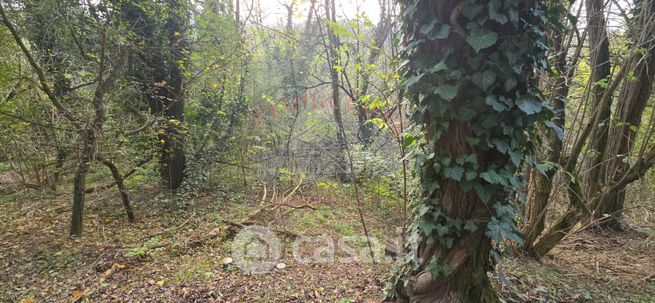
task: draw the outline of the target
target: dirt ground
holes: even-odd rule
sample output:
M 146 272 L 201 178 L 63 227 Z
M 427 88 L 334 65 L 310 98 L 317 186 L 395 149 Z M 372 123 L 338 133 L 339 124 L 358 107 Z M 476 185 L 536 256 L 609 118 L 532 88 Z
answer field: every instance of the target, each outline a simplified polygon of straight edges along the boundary
M 121 211 L 119 198 L 110 192 L 89 195 L 85 213 L 85 233 L 80 239 L 72 239 L 67 236 L 70 197 L 27 190 L 0 193 L 0 301 L 5 302 L 379 302 L 382 298 L 384 285 L 393 267 L 389 262 L 376 264 L 357 259 L 349 263 L 340 262 L 303 264 L 296 261 L 288 251 L 290 244 L 283 245 L 286 249 L 281 261 L 287 266 L 264 274 L 246 274 L 233 263 L 225 266 L 224 259 L 231 256 L 231 229 L 225 220 L 236 222 L 252 213 L 258 198 L 245 195 L 237 198 L 220 195 L 198 198 L 182 208 L 170 207 L 170 199 L 153 189 L 133 194 L 138 221 L 128 225 Z M 633 226 L 636 231 L 614 234 L 585 232 L 572 235 L 540 262 L 517 256 L 505 258 L 501 266 L 507 282 L 493 281 L 505 302 L 655 302 L 655 243 L 653 226 Z M 324 199 L 313 199 L 312 208 L 300 208 L 274 226 L 296 234 L 311 235 L 325 234 L 330 238 L 359 235 L 362 231 L 355 211 L 338 207 Z M 365 209 L 370 234 L 385 239 L 384 235 L 394 233 L 385 229 L 387 217 L 378 211 Z

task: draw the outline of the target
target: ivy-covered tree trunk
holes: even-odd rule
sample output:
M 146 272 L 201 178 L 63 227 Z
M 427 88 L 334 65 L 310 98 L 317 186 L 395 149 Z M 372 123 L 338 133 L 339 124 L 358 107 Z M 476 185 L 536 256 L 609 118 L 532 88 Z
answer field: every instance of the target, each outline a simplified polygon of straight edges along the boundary
M 530 169 L 528 177 L 527 194 L 527 200 L 523 217 L 521 230 L 524 237 L 524 249 L 529 252 L 534 251 L 532 246 L 544 230 L 546 218 L 546 212 L 553 185 L 553 179 L 557 170 L 553 166 L 560 158 L 563 145 L 562 140 L 565 118 L 565 102 L 570 88 L 568 81 L 573 75 L 574 67 L 568 67 L 566 43 L 562 32 L 551 30 L 549 35 L 557 57 L 553 61 L 554 67 L 560 72 L 551 78 L 546 85 L 551 91 L 549 95 L 549 103 L 555 113 L 552 123 L 559 129 L 555 130 L 541 127 L 539 131 L 543 147 L 537 155 L 539 162 L 550 163 L 542 169 Z
M 451 0 L 402 1 L 405 37 L 405 88 L 416 109 L 413 118 L 423 129 L 425 137 L 417 148 L 416 173 L 420 179 L 421 196 L 413 207 L 413 220 L 408 232 L 404 261 L 392 284 L 390 298 L 414 302 L 498 302 L 497 297 L 486 273 L 493 268 L 492 255 L 497 257 L 506 241 L 520 242 L 514 222 L 517 211 L 511 201 L 513 193 L 524 188 L 519 168 L 527 161 L 533 165 L 532 157 L 535 123 L 551 118 L 553 114 L 541 99 L 533 80 L 534 69 L 545 67 L 546 40 L 544 32 L 547 16 L 535 1 L 521 0 L 511 2 L 476 0 L 463 1 Z

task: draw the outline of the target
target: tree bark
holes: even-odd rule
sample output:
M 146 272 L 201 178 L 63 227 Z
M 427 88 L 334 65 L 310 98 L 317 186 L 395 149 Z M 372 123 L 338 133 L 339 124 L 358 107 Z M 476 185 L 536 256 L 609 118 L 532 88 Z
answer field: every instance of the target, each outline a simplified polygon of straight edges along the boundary
M 177 189 L 182 183 L 186 166 L 186 157 L 183 147 L 184 138 L 181 128 L 184 121 L 184 69 L 188 55 L 185 35 L 187 18 L 185 8 L 178 0 L 167 0 L 165 4 L 167 15 L 164 25 L 158 22 L 142 6 L 147 7 L 148 3 L 144 1 L 129 1 L 122 3 L 121 12 L 123 17 L 131 26 L 137 37 L 135 43 L 141 46 L 131 59 L 133 66 L 144 65 L 140 68 L 135 68 L 132 72 L 142 83 L 144 90 L 144 97 L 152 114 L 164 119 L 157 138 L 161 143 L 160 165 L 159 169 L 162 182 L 168 189 Z
M 585 0 L 587 20 L 590 53 L 591 79 L 592 83 L 591 96 L 591 108 L 592 112 L 601 106 L 600 101 L 606 93 L 610 74 L 611 63 L 610 59 L 609 44 L 604 13 L 605 13 L 605 0 Z M 597 124 L 593 126 L 587 147 L 586 161 L 584 161 L 583 172 L 583 187 L 586 200 L 594 193 L 596 193 L 603 182 L 602 172 L 604 163 L 603 162 L 608 139 L 609 122 L 612 104 L 611 100 L 600 108 L 600 118 Z
M 640 29 L 644 32 L 631 33 L 635 40 L 632 44 L 634 48 L 641 48 L 646 50 L 645 56 L 634 58 L 628 65 L 630 70 L 634 72 L 634 79 L 628 79 L 623 83 L 620 91 L 613 121 L 610 130 L 609 141 L 605 155 L 607 166 L 605 173 L 605 180 L 617 180 L 629 169 L 629 164 L 625 160 L 629 159 L 635 145 L 636 130 L 640 126 L 644 110 L 650 97 L 655 76 L 655 43 L 650 39 L 643 39 L 653 34 L 647 30 L 654 27 L 648 25 L 655 12 L 655 0 L 643 1 L 639 21 L 634 25 L 634 29 Z M 625 199 L 625 189 L 610 194 L 607 198 L 603 199 L 594 213 L 594 219 L 600 220 L 599 225 L 604 228 L 620 230 L 624 229 L 625 225 L 622 219 L 622 211 Z
M 90 165 L 93 160 L 93 155 L 96 138 L 92 129 L 85 129 L 82 140 L 83 140 L 83 145 L 78 160 L 78 162 L 73 181 L 73 199 L 71 219 L 71 223 L 69 233 L 72 236 L 79 236 L 82 234 L 83 224 L 83 214 L 84 208 L 85 188 L 86 176 L 88 172 Z
M 421 261 L 422 267 L 409 273 L 417 280 L 406 288 L 402 285 L 396 285 L 396 289 L 401 296 L 401 301 L 406 300 L 412 302 L 497 302 L 498 298 L 487 275 L 488 269 L 492 267 L 489 256 L 491 248 L 491 240 L 485 236 L 485 228 L 480 228 L 472 233 L 465 233 L 451 249 L 443 245 L 429 244 L 426 237 L 420 243 L 417 256 Z M 456 182 L 449 180 L 433 199 L 440 202 L 446 216 L 466 221 L 487 222 L 491 220 L 491 214 L 477 196 L 475 191 L 463 191 Z M 460 155 L 475 153 L 481 158 L 497 159 L 503 156 L 495 153 L 485 155 L 484 152 L 471 150 L 466 141 L 471 131 L 469 127 L 461 124 L 453 123 L 442 141 L 437 144 L 449 154 Z M 433 257 L 441 263 L 447 265 L 448 273 L 433 280 L 432 273 L 425 268 Z M 504 199 L 497 195 L 495 199 Z
M 546 212 L 553 185 L 553 179 L 557 170 L 553 168 L 543 174 L 535 169 L 530 170 L 528 177 L 527 205 L 524 214 L 524 221 L 522 224 L 522 232 L 524 236 L 524 250 L 529 251 L 533 250 L 533 244 L 545 228 Z M 573 76 L 573 67 L 567 68 L 567 50 L 562 33 L 551 32 L 553 46 L 558 54 L 554 61 L 555 67 L 559 72 L 557 76 L 553 79 L 554 83 L 554 89 L 549 98 L 549 102 L 555 113 L 555 117 L 551 120 L 556 126 L 564 130 L 565 116 L 565 100 L 567 100 L 569 89 L 568 79 Z M 554 130 L 544 128 L 540 126 L 540 135 L 543 141 L 543 150 L 538 156 L 539 161 L 547 161 L 553 163 L 557 163 L 561 154 L 563 145 L 562 141 Z
M 186 45 L 186 8 L 177 0 L 167 0 L 169 15 L 166 25 L 166 29 L 168 36 L 171 61 L 169 68 L 168 99 L 168 105 L 164 111 L 164 115 L 167 119 L 165 129 L 165 136 L 162 153 L 162 163 L 161 170 L 162 178 L 169 189 L 177 189 L 183 182 L 186 165 L 186 159 L 184 149 L 184 135 L 182 130 L 182 126 L 184 121 L 184 106 L 185 102 L 184 81 L 184 72 L 188 57 L 188 49 Z
M 405 89 L 415 109 L 413 119 L 423 128 L 424 138 L 416 150 L 416 172 L 422 189 L 413 210 L 413 220 L 407 237 L 405 262 L 392 282 L 394 299 L 404 302 L 496 302 L 500 301 L 486 273 L 494 268 L 491 258 L 492 248 L 514 236 L 513 215 L 514 209 L 509 196 L 522 183 L 518 173 L 523 162 L 516 158 L 529 155 L 535 147 L 527 140 L 534 131 L 534 123 L 541 120 L 518 105 L 521 99 L 531 95 L 536 90 L 533 73 L 545 53 L 537 45 L 546 39 L 527 35 L 532 30 L 543 30 L 543 26 L 532 13 L 536 2 L 521 1 L 503 6 L 492 6 L 494 1 L 476 1 L 474 6 L 468 1 L 449 0 L 437 1 L 428 0 L 402 1 L 405 36 Z M 480 46 L 473 29 L 494 36 L 490 43 Z M 507 52 L 524 59 L 518 61 L 504 57 Z M 503 236 L 496 232 L 501 224 L 504 228 Z M 467 226 L 458 227 L 456 222 L 468 222 Z M 508 106 L 496 103 L 511 100 Z M 500 17 L 513 15 L 513 21 Z M 485 74 L 494 80 L 483 81 Z M 540 99 L 535 97 L 540 107 L 544 105 Z M 507 73 L 517 66 L 521 68 Z
M 96 158 L 106 166 L 110 170 L 117 186 L 119 190 L 125 211 L 129 222 L 133 222 L 135 218 L 130 202 L 128 192 L 124 184 L 124 176 L 120 172 L 114 162 L 100 155 L 96 155 Z

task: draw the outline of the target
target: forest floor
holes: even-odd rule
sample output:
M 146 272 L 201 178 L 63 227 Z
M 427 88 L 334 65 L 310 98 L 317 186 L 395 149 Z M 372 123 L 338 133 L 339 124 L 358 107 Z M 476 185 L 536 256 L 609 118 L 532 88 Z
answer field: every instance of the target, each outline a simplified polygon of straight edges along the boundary
M 120 207 L 119 197 L 111 190 L 89 195 L 85 213 L 85 231 L 82 237 L 75 239 L 68 238 L 70 195 L 46 193 L 30 190 L 11 191 L 0 189 L 0 302 L 299 302 L 378 302 L 382 299 L 384 286 L 394 264 L 365 262 L 365 256 L 350 263 L 342 262 L 304 264 L 293 259 L 287 248 L 282 260 L 287 267 L 262 274 L 244 274 L 235 264 L 223 265 L 223 259 L 231 255 L 230 225 L 225 221 L 239 222 L 259 206 L 260 194 L 213 194 L 195 199 L 181 209 L 170 207 L 170 198 L 152 189 L 132 194 L 138 218 L 136 223 L 127 223 Z M 636 231 L 617 234 L 582 232 L 570 236 L 540 263 L 523 257 L 506 257 L 502 263 L 506 283 L 494 278 L 495 284 L 505 302 L 655 302 L 655 228 L 631 224 Z M 259 219 L 265 222 L 277 222 L 271 227 L 305 235 L 325 235 L 332 239 L 363 234 L 356 206 L 334 198 L 330 189 L 298 194 L 284 203 L 301 207 L 309 203 L 313 207 L 293 208 L 284 217 L 271 213 L 262 213 Z M 371 203 L 361 207 L 370 235 L 389 242 L 395 232 L 388 230 L 396 209 Z M 368 251 L 361 242 L 358 248 Z

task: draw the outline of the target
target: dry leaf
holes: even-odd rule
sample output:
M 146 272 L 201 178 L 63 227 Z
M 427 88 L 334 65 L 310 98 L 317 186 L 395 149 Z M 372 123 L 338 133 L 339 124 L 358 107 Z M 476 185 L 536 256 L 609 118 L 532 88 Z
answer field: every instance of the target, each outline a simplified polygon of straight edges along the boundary
M 28 296 L 20 300 L 20 303 L 36 303 L 36 301 L 33 294 L 29 294 Z
M 74 290 L 73 290 L 71 295 L 72 297 L 72 301 L 74 302 L 78 302 L 83 297 L 84 293 L 81 291 L 76 289 Z

